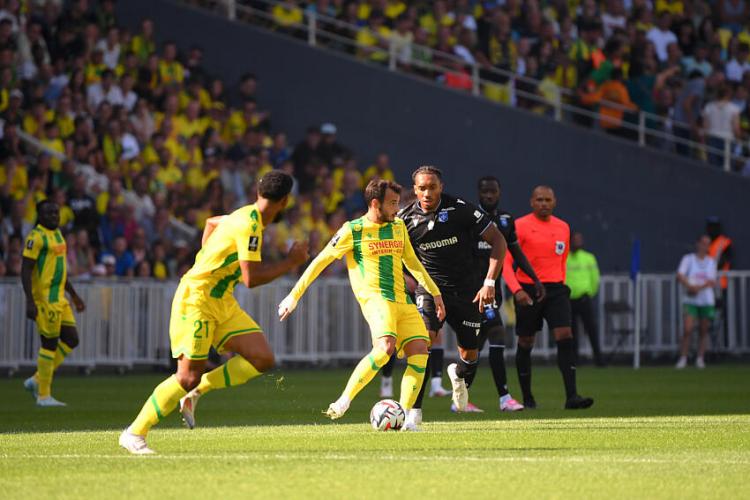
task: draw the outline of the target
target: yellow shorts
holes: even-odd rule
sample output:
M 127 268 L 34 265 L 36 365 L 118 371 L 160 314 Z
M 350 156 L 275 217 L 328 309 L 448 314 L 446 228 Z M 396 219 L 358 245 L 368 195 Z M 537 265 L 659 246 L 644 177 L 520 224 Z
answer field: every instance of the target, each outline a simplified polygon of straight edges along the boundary
M 425 340 L 429 345 L 430 339 L 422 318 L 414 304 L 408 304 L 396 303 L 375 297 L 366 300 L 361 305 L 364 316 L 370 327 L 373 342 L 378 338 L 385 336 L 393 336 L 396 340 L 396 352 L 400 353 L 405 345 L 414 340 Z
M 234 336 L 261 332 L 259 325 L 243 310 L 232 296 L 224 299 L 207 298 L 200 292 L 191 291 L 189 285 L 180 283 L 173 299 L 170 322 L 170 341 L 173 359 L 184 355 L 187 359 L 206 360 L 211 346 L 221 353 L 227 341 Z
M 76 322 L 71 307 L 65 298 L 57 303 L 53 304 L 42 302 L 37 302 L 38 313 L 36 319 L 37 329 L 42 336 L 49 338 L 56 338 L 60 336 L 61 325 L 76 328 Z

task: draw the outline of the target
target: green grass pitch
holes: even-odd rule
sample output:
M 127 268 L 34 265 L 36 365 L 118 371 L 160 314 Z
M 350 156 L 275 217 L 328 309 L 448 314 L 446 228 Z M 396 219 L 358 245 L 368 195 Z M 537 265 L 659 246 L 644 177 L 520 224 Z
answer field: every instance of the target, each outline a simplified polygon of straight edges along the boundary
M 573 412 L 561 410 L 563 402 L 560 375 L 553 367 L 535 369 L 534 383 L 539 409 L 515 414 L 499 414 L 489 370 L 484 362 L 472 392 L 472 401 L 487 410 L 482 414 L 451 415 L 447 399 L 426 399 L 423 433 L 378 433 L 370 428 L 366 415 L 377 398 L 378 378 L 358 398 L 345 418 L 332 424 L 320 413 L 345 385 L 348 370 L 278 371 L 239 388 L 213 392 L 201 400 L 197 413 L 199 429 L 191 431 L 181 428 L 178 415 L 174 413 L 152 431 L 148 442 L 159 454 L 152 457 L 132 457 L 117 446 L 117 438 L 162 375 L 90 376 L 59 375 L 53 393 L 70 406 L 62 409 L 37 409 L 21 386 L 22 378 L 0 379 L 0 498 L 389 498 L 728 498 L 749 498 L 750 490 L 750 366 L 712 366 L 702 372 L 692 369 L 678 372 L 670 368 L 647 368 L 636 372 L 626 368 L 579 368 L 579 392 L 596 397 L 595 407 L 588 411 Z M 511 390 L 518 394 L 515 373 L 510 367 Z

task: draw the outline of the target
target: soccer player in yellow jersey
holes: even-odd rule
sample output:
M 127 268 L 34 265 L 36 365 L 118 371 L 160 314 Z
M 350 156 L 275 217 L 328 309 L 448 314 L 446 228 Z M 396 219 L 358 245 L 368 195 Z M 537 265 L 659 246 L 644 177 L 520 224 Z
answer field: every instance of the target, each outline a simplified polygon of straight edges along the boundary
M 412 410 L 424 377 L 428 354 L 429 336 L 419 313 L 406 291 L 403 269 L 404 265 L 414 277 L 434 298 L 438 316 L 444 318 L 443 302 L 438 288 L 416 256 L 403 221 L 395 217 L 398 210 L 401 187 L 392 181 L 372 179 L 365 189 L 365 197 L 369 209 L 365 216 L 345 223 L 322 252 L 311 263 L 290 293 L 279 305 L 279 315 L 282 320 L 290 315 L 307 288 L 331 262 L 345 256 L 352 289 L 371 329 L 373 350 L 359 362 L 339 399 L 330 405 L 326 413 L 331 419 L 338 419 L 344 415 L 353 399 L 388 361 L 394 352 L 403 352 L 407 358 L 407 368 L 402 379 L 400 403 L 408 414 L 403 430 L 412 431 L 419 430 L 417 424 L 420 419 Z
M 58 205 L 50 200 L 43 200 L 36 205 L 38 224 L 28 235 L 23 253 L 21 279 L 26 298 L 26 316 L 35 321 L 41 338 L 41 346 L 38 353 L 36 373 L 24 382 L 24 387 L 34 395 L 38 406 L 49 407 L 66 405 L 51 396 L 51 385 L 54 372 L 79 342 L 75 319 L 70 306 L 65 297 L 65 291 L 68 292 L 78 312 L 82 312 L 85 308 L 84 303 L 75 291 L 71 283 L 67 281 L 66 246 L 65 240 L 59 228 L 60 212 Z
M 295 243 L 284 261 L 261 264 L 262 232 L 286 206 L 293 182 L 291 177 L 276 169 L 263 176 L 258 183 L 258 202 L 243 207 L 226 216 L 209 218 L 203 235 L 202 248 L 196 257 L 195 264 L 182 278 L 174 296 L 170 321 L 170 337 L 172 356 L 177 359 L 177 372 L 156 387 L 133 422 L 120 436 L 119 444 L 133 454 L 151 454 L 145 439 L 150 429 L 180 405 L 183 418 L 189 429 L 195 426 L 194 412 L 199 397 L 208 391 L 241 385 L 273 367 L 274 357 L 270 347 L 258 324 L 240 308 L 233 296 L 234 286 L 241 281 L 248 288 L 268 283 L 308 260 L 307 244 Z M 223 365 L 204 374 L 210 346 L 221 352 L 229 351 L 237 354 Z

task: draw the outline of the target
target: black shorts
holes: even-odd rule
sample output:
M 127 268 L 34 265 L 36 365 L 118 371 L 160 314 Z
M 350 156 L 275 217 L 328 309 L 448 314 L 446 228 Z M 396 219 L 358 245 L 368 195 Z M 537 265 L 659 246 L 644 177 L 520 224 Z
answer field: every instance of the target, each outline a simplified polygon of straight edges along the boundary
M 476 304 L 472 302 L 473 295 L 456 294 L 445 291 L 442 295 L 446 310 L 446 321 L 456 333 L 458 345 L 464 349 L 478 349 L 478 337 L 481 327 L 482 317 Z M 420 286 L 416 291 L 416 304 L 428 330 L 437 331 L 441 329 L 444 324 L 437 317 L 433 297 Z
M 515 305 L 516 319 L 516 335 L 521 336 L 532 336 L 542 329 L 543 320 L 547 320 L 548 328 L 552 329 L 571 326 L 570 290 L 564 283 L 545 283 L 546 297 L 542 302 L 535 302 L 530 306 Z M 534 285 L 522 284 L 522 288 L 530 297 L 535 298 L 535 290 Z

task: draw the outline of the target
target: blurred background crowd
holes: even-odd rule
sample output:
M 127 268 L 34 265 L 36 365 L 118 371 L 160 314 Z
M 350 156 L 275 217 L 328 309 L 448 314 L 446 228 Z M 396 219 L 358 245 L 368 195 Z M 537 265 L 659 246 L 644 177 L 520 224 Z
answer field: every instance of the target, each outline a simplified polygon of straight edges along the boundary
M 650 145 L 722 166 L 723 154 L 681 141 L 688 140 L 723 151 L 727 139 L 733 154 L 748 156 L 747 140 L 750 136 L 750 21 L 748 0 L 446 0 L 424 1 L 379 0 L 333 0 L 269 2 L 265 0 L 241 0 L 237 2 L 267 12 L 269 18 L 249 20 L 274 25 L 277 30 L 300 33 L 300 23 L 307 23 L 305 12 L 326 16 L 318 20 L 320 28 L 357 42 L 345 48 L 362 59 L 387 64 L 392 50 L 400 68 L 436 80 L 452 88 L 473 91 L 472 67 L 478 64 L 482 92 L 487 98 L 552 116 L 556 103 L 572 104 L 585 111 L 602 113 L 600 118 L 578 112 L 573 121 L 633 140 L 637 139 L 638 111 L 646 112 L 647 139 Z M 744 163 L 735 160 L 731 168 L 750 174 Z M 341 44 L 341 38 L 319 38 L 318 43 Z M 239 16 L 252 17 L 247 11 L 239 11 Z M 195 0 L 202 4 L 217 2 Z
M 394 178 L 386 153 L 363 164 L 338 140 L 335 123 L 311 125 L 298 144 L 290 144 L 284 132 L 273 127 L 273 113 L 255 98 L 260 79 L 249 72 L 238 82 L 225 82 L 214 77 L 203 68 L 201 48 L 195 46 L 181 53 L 173 42 L 155 43 L 155 26 L 148 18 L 134 34 L 117 26 L 113 0 L 94 2 L 76 0 L 63 10 L 61 2 L 25 2 L 0 0 L 0 115 L 3 121 L 0 142 L 0 276 L 19 276 L 24 238 L 36 222 L 35 203 L 50 197 L 61 206 L 61 226 L 67 242 L 68 274 L 73 277 L 103 276 L 177 278 L 189 268 L 200 245 L 200 235 L 207 217 L 227 213 L 256 199 L 256 180 L 270 169 L 282 169 L 295 177 L 294 197 L 282 221 L 266 230 L 263 251 L 270 260 L 284 254 L 291 240 L 308 240 L 314 255 L 346 219 L 358 216 L 365 210 L 362 187 L 372 177 Z M 329 273 L 342 273 L 342 265 L 332 267 Z M 46 153 L 39 154 L 34 144 L 44 146 Z

